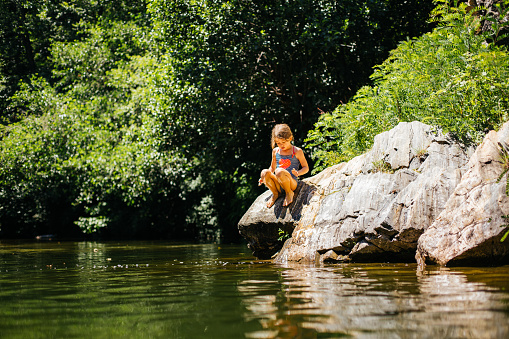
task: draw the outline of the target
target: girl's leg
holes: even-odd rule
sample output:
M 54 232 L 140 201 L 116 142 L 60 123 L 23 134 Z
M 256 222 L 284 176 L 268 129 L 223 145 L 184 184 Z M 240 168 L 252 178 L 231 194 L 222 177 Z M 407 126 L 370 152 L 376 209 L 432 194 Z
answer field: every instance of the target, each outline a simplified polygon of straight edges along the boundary
M 267 203 L 267 208 L 268 208 L 272 207 L 278 198 L 280 194 L 281 190 L 281 187 L 278 181 L 278 180 L 274 174 L 268 170 L 263 170 L 261 174 L 261 178 L 263 182 L 272 193 L 272 197 Z
M 297 187 L 297 181 L 293 178 L 289 172 L 283 169 L 277 169 L 275 174 L 281 186 L 285 191 L 285 200 L 283 204 L 283 206 L 289 206 L 293 201 L 294 195 L 294 191 Z

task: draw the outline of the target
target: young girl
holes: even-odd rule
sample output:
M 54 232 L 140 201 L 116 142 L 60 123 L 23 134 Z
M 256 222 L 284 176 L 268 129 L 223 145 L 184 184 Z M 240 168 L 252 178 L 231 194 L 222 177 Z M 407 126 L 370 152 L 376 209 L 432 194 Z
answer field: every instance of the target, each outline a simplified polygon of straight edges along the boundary
M 285 192 L 285 198 L 283 206 L 289 206 L 293 201 L 294 195 L 294 191 L 297 187 L 297 181 L 299 176 L 307 173 L 309 170 L 308 164 L 303 152 L 301 149 L 292 145 L 293 135 L 288 125 L 284 124 L 278 124 L 273 128 L 271 140 L 272 152 L 272 161 L 269 169 L 264 169 L 261 173 L 261 177 L 258 185 L 265 184 L 272 193 L 272 197 L 267 204 L 268 208 L 272 207 L 281 193 L 281 187 Z

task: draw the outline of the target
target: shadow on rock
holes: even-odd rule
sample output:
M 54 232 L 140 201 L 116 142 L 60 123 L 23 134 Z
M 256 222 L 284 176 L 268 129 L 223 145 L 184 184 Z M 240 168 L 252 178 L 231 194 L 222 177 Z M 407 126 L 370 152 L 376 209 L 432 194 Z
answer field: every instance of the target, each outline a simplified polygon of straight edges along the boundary
M 253 251 L 253 255 L 260 259 L 269 259 L 281 249 L 284 242 L 279 233 L 281 231 L 285 234 L 291 235 L 297 223 L 301 218 L 304 207 L 308 204 L 317 188 L 302 181 L 299 181 L 298 185 L 295 191 L 294 201 L 288 206 L 283 206 L 284 196 L 279 197 L 271 208 L 267 208 L 266 205 L 272 195 L 271 191 L 267 191 L 258 197 L 240 221 L 238 225 L 239 232 L 248 242 L 248 247 Z
M 273 207 L 274 214 L 275 218 L 280 219 L 285 219 L 288 212 L 294 221 L 299 221 L 302 215 L 302 211 L 304 206 L 309 204 L 310 199 L 315 190 L 317 189 L 310 185 L 309 185 L 302 181 L 299 181 L 296 190 L 293 192 L 295 193 L 293 202 L 287 207 L 283 206 L 285 195 L 284 195 L 277 200 Z M 266 202 L 272 197 L 270 196 L 265 199 Z

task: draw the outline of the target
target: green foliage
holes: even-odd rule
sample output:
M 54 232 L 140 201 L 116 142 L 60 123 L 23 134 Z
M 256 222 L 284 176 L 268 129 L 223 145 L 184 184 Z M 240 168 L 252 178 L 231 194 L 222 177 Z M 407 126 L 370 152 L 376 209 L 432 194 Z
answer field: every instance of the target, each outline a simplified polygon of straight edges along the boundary
M 353 93 L 368 81 L 372 66 L 382 61 L 401 39 L 418 35 L 429 28 L 425 19 L 431 8 L 431 0 L 412 0 L 401 4 L 386 0 L 374 1 L 261 1 L 245 0 L 223 1 L 95 1 L 87 0 L 55 1 L 0 0 L 10 11 L 0 13 L 0 41 L 5 48 L 0 55 L 0 108 L 3 118 L 0 140 L 0 236 L 30 236 L 41 232 L 71 235 L 94 233 L 106 237 L 186 237 L 232 241 L 239 238 L 236 223 L 258 194 L 257 177 L 270 161 L 269 137 L 274 122 L 288 122 L 292 127 L 297 140 L 301 140 L 323 109 L 327 111 L 348 100 Z
M 78 234 L 82 231 L 89 233 L 99 231 L 105 236 L 112 234 L 117 237 L 154 237 L 173 234 L 186 234 L 186 228 L 178 227 L 185 222 L 183 215 L 177 214 L 170 222 L 167 217 L 185 206 L 182 180 L 189 167 L 179 151 L 162 148 L 160 122 L 152 112 L 152 79 L 157 76 L 157 63 L 152 57 L 128 54 L 142 52 L 140 48 L 126 48 L 129 52 L 123 52 L 121 46 L 139 46 L 144 43 L 128 32 L 139 30 L 130 24 L 111 23 L 112 30 L 108 36 L 91 34 L 81 42 L 55 45 L 60 57 L 56 62 L 56 76 L 61 76 L 61 81 L 54 87 L 39 77 L 21 85 L 21 89 L 11 100 L 33 113 L 22 121 L 3 128 L 0 146 L 1 169 L 0 174 L 0 215 L 1 233 L 5 236 L 32 235 L 41 231 L 67 235 Z M 61 72 L 73 63 L 66 63 L 70 56 L 88 55 L 74 62 L 77 69 L 88 72 L 85 76 L 72 78 L 73 72 Z M 119 33 L 115 43 L 111 42 L 112 32 Z M 106 60 L 102 68 L 97 60 Z M 173 227 L 155 226 L 173 224 Z
M 307 0 L 291 1 L 281 0 L 261 1 L 245 0 L 223 1 L 174 1 L 156 0 L 149 3 L 149 13 L 153 16 L 158 42 L 161 65 L 157 92 L 158 112 L 162 118 L 165 144 L 181 149 L 188 156 L 198 156 L 201 162 L 197 169 L 204 171 L 202 178 L 211 175 L 218 180 L 204 182 L 208 190 L 213 193 L 220 220 L 231 220 L 234 226 L 259 191 L 256 187 L 257 178 L 262 168 L 266 168 L 270 161 L 269 137 L 274 123 L 285 122 L 291 125 L 298 144 L 316 120 L 320 110 L 329 110 L 346 101 L 362 84 L 367 83 L 371 65 L 382 61 L 399 40 L 420 34 L 427 29 L 426 19 L 431 7 L 431 1 L 411 1 L 402 6 L 390 1 L 315 1 Z M 240 201 L 235 199 L 238 195 L 239 176 L 246 184 L 243 189 L 249 192 Z
M 101 97 L 83 104 L 69 101 L 58 110 L 38 117 L 27 118 L 22 123 L 5 128 L 0 149 L 0 157 L 2 164 L 0 175 L 0 204 L 4 207 L 0 212 L 4 234 L 17 234 L 17 226 L 38 225 L 42 219 L 49 224 L 58 219 L 67 226 L 74 222 L 89 233 L 107 225 L 117 229 L 118 235 L 131 236 L 136 233 L 136 219 L 129 221 L 135 230 L 126 229 L 122 224 L 135 215 L 142 223 L 157 219 L 157 208 L 161 208 L 161 203 L 170 205 L 180 190 L 180 181 L 186 167 L 176 152 L 160 152 L 155 134 L 158 130 L 152 117 L 147 114 L 141 114 L 129 121 L 128 115 L 122 114 L 125 107 L 109 110 L 109 114 L 93 116 L 107 105 Z M 60 214 L 63 209 L 70 214 L 67 220 Z M 52 229 L 52 231 L 66 233 L 65 229 Z M 145 213 L 152 215 L 148 220 L 142 218 Z
M 502 165 L 502 171 L 497 179 L 497 183 L 501 181 L 505 174 L 506 175 L 509 170 L 509 147 L 504 144 L 499 142 L 498 145 L 499 151 L 499 155 L 500 159 L 496 160 Z M 505 191 L 506 195 L 509 195 L 509 176 L 506 176 L 506 189 Z M 502 243 L 509 235 L 509 230 L 507 230 L 500 240 Z M 502 218 L 507 221 L 509 218 L 507 215 L 503 215 Z M 500 226 L 506 228 L 509 226 L 509 225 L 505 224 Z
M 506 49 L 485 43 L 485 35 L 475 34 L 480 19 L 465 12 L 465 8 L 462 4 L 459 8 L 439 7 L 441 16 L 440 25 L 432 32 L 415 39 L 403 42 L 393 51 L 388 59 L 376 68 L 372 76 L 375 85 L 361 88 L 348 104 L 339 106 L 331 113 L 323 114 L 315 125 L 315 129 L 309 133 L 307 141 L 309 146 L 314 148 L 314 156 L 318 161 L 315 171 L 363 153 L 371 147 L 375 135 L 391 128 L 402 121 L 422 121 L 450 133 L 464 143 L 475 143 L 480 141 L 482 137 L 488 130 L 497 128 L 509 118 L 509 55 Z
M 509 229 L 508 229 L 501 238 L 500 241 L 500 242 L 504 242 L 507 238 L 509 235 Z M 502 218 L 507 222 L 509 218 L 509 215 L 502 215 Z M 509 228 L 509 224 L 504 224 L 499 227 L 508 228 Z
M 97 232 L 100 229 L 107 226 L 110 221 L 105 217 L 101 216 L 99 217 L 79 217 L 77 221 L 75 223 L 84 233 L 89 234 Z
M 52 61 L 55 66 L 53 73 L 54 78 L 58 79 L 57 88 L 61 91 L 66 91 L 70 95 L 76 98 L 83 98 L 103 94 L 109 90 L 109 71 L 115 68 L 120 64 L 129 60 L 130 56 L 143 54 L 143 52 L 148 46 L 142 38 L 145 30 L 132 22 L 110 22 L 106 24 L 91 26 L 81 31 L 85 38 L 79 41 L 71 42 L 57 42 L 52 45 Z
M 478 12 L 485 13 L 482 17 L 481 28 L 483 30 L 488 42 L 492 44 L 509 46 L 509 0 L 500 0 L 495 2 L 485 2 L 487 5 L 488 3 L 492 6 L 489 8 L 478 8 Z
M 52 59 L 53 52 L 51 46 L 55 43 L 73 42 L 81 39 L 85 27 L 93 27 L 99 24 L 105 27 L 111 22 L 135 22 L 143 27 L 145 8 L 145 0 L 119 1 L 70 0 L 65 2 L 54 0 L 0 0 L 0 44 L 3 48 L 0 52 L 0 75 L 5 84 L 0 89 L 0 123 L 5 124 L 21 120 L 27 111 L 24 107 L 20 107 L 10 102 L 10 98 L 19 88 L 19 81 L 26 81 L 34 75 L 44 76 L 48 81 L 54 66 Z M 89 57 L 95 54 L 90 53 L 82 57 Z
M 509 229 L 503 236 L 500 241 L 503 242 L 504 242 L 509 235 Z M 505 225 L 503 226 L 501 227 L 508 227 Z
M 290 234 L 283 230 L 279 228 L 278 231 L 278 236 L 279 234 L 278 241 L 285 241 L 290 238 L 291 238 L 291 234 Z
M 360 86 L 368 81 L 370 67 L 385 58 L 388 52 L 399 40 L 419 34 L 427 29 L 425 21 L 431 7 L 431 1 L 412 1 L 401 7 L 390 1 L 292 1 L 250 1 L 240 0 L 224 2 L 168 1 L 159 0 L 149 3 L 149 10 L 155 18 L 156 31 L 160 33 L 162 52 L 169 55 L 163 62 L 169 62 L 167 76 L 161 86 L 171 104 L 167 114 L 179 122 L 170 126 L 172 139 L 184 133 L 192 149 L 201 148 L 204 143 L 214 144 L 214 149 L 233 148 L 237 154 L 236 141 L 243 140 L 257 156 L 264 148 L 273 123 L 283 121 L 290 123 L 298 138 L 304 136 L 315 121 L 320 109 L 327 111 L 348 100 Z
M 499 155 L 500 159 L 498 161 L 502 166 L 503 170 L 497 179 L 497 182 L 501 182 L 500 181 L 503 177 L 509 170 L 509 149 L 506 145 L 499 142 L 498 146 L 499 148 Z M 509 195 L 509 176 L 507 176 L 506 187 L 506 195 Z
M 390 163 L 388 163 L 382 159 L 375 161 L 372 163 L 373 167 L 373 173 L 381 172 L 384 173 L 394 173 L 394 171 L 391 166 Z

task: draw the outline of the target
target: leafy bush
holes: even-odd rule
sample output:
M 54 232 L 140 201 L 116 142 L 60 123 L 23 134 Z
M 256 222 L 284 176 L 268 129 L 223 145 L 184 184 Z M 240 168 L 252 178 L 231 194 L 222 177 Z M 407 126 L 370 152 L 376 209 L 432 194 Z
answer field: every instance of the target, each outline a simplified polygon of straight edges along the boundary
M 118 237 L 139 235 L 141 229 L 150 229 L 145 223 L 155 222 L 159 216 L 165 218 L 174 205 L 177 210 L 180 202 L 181 178 L 186 170 L 186 165 L 177 152 L 160 151 L 157 121 L 145 111 L 135 116 L 124 114 L 125 106 L 109 107 L 106 98 L 97 97 L 85 103 L 70 101 L 61 102 L 53 109 L 40 116 L 27 117 L 23 122 L 3 128 L 0 146 L 0 222 L 2 235 L 32 234 L 43 230 L 66 235 L 79 234 L 79 229 L 70 227 L 74 223 L 87 233 L 92 233 L 106 226 L 110 227 Z M 165 234 L 170 231 L 163 226 L 157 233 Z M 103 114 L 95 116 L 99 110 Z M 172 222 L 183 221 L 176 218 Z
M 149 238 L 186 233 L 185 218 L 180 212 L 186 204 L 183 178 L 189 170 L 189 166 L 178 150 L 164 148 L 161 141 L 161 122 L 152 109 L 152 79 L 157 76 L 157 64 L 152 57 L 122 53 L 121 57 L 110 54 L 108 46 L 112 43 L 109 38 L 101 38 L 94 29 L 88 38 L 76 44 L 55 44 L 59 57 L 55 59 L 56 67 L 55 76 L 61 79 L 59 92 L 42 78 L 35 78 L 21 85 L 21 89 L 11 100 L 32 113 L 19 123 L 1 127 L 0 139 L 0 235 L 12 237 L 33 235 L 43 232 L 57 233 L 62 236 L 70 236 L 100 231 L 104 236 Z M 116 36 L 117 46 L 139 46 L 142 42 L 129 32 L 138 31 L 130 24 L 112 23 L 115 32 L 125 32 Z M 74 63 L 78 71 L 74 73 L 68 70 Z M 103 68 L 97 60 L 108 60 Z M 132 53 L 140 53 L 140 49 L 133 49 Z M 80 56 L 79 62 L 72 58 Z M 118 55 L 120 49 L 113 48 Z
M 476 34 L 480 19 L 470 13 L 466 13 L 464 4 L 455 9 L 442 4 L 435 13 L 441 14 L 440 25 L 434 31 L 415 39 L 402 42 L 385 62 L 376 67 L 372 77 L 374 85 L 361 88 L 349 103 L 341 106 L 331 113 L 323 114 L 308 135 L 308 146 L 313 149 L 313 156 L 318 160 L 315 172 L 340 161 L 345 161 L 368 150 L 372 144 L 374 136 L 395 126 L 400 122 L 417 120 L 434 126 L 450 133 L 463 143 L 477 143 L 487 131 L 498 127 L 509 118 L 509 55 L 506 48 L 487 44 L 485 35 Z

